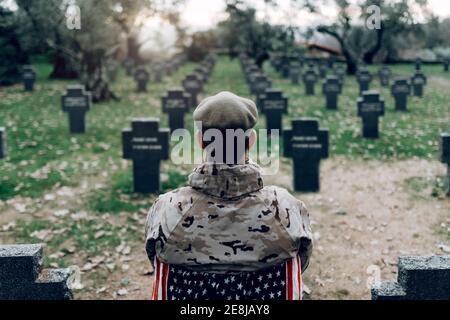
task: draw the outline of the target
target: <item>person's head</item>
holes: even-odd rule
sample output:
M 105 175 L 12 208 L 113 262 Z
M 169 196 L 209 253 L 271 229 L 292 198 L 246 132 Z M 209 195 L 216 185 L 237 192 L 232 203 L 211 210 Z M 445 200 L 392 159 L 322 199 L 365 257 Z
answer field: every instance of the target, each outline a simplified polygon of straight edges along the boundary
M 243 98 L 229 92 L 222 92 L 214 96 L 207 98 L 201 102 L 194 112 L 194 120 L 198 128 L 197 140 L 200 145 L 206 152 L 208 161 L 219 163 L 234 164 L 242 164 L 248 161 L 248 154 L 250 150 L 256 142 L 256 133 L 254 128 L 258 120 L 258 112 L 255 103 L 248 99 Z

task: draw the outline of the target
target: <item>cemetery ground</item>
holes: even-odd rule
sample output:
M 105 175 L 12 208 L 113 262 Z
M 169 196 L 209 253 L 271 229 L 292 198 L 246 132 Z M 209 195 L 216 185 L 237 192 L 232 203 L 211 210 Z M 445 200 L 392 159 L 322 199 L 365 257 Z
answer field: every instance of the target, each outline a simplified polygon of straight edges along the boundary
M 36 59 L 34 65 L 39 73 L 34 93 L 24 93 L 21 85 L 0 89 L 0 127 L 7 127 L 9 159 L 0 162 L 0 243 L 46 243 L 46 266 L 65 267 L 76 265 L 81 268 L 83 289 L 74 292 L 77 299 L 150 299 L 152 279 L 144 248 L 144 225 L 147 212 L 155 196 L 139 196 L 132 193 L 131 161 L 122 160 L 121 143 L 121 129 L 129 127 L 132 117 L 160 117 L 162 127 L 168 127 L 167 116 L 162 114 L 160 97 L 169 89 L 181 86 L 182 79 L 196 67 L 188 63 L 161 84 L 150 83 L 148 93 L 136 93 L 136 83 L 123 72 L 113 87 L 122 101 L 96 104 L 87 115 L 87 133 L 83 135 L 69 135 L 67 115 L 61 111 L 60 96 L 69 82 L 47 80 L 51 67 L 42 59 Z M 377 77 L 370 88 L 379 89 L 386 101 L 386 115 L 381 119 L 380 140 L 361 139 L 361 119 L 357 117 L 356 103 L 358 88 L 354 78 L 347 78 L 338 111 L 327 111 L 318 83 L 315 97 L 305 97 L 303 85 L 293 86 L 267 65 L 265 71 L 274 86 L 289 98 L 289 115 L 284 118 L 284 128 L 290 128 L 290 119 L 297 117 L 314 117 L 319 119 L 321 127 L 330 129 L 330 159 L 323 161 L 321 173 L 321 192 L 317 194 L 296 194 L 310 209 L 315 240 L 315 251 L 304 279 L 310 299 L 369 299 L 371 294 L 365 283 L 370 276 L 366 271 L 369 266 L 376 265 L 381 269 L 381 277 L 386 280 L 395 279 L 397 256 L 404 254 L 424 255 L 450 253 L 450 200 L 444 197 L 446 167 L 438 162 L 438 146 L 440 134 L 449 130 L 450 116 L 449 106 L 450 75 L 443 73 L 441 66 L 423 66 L 429 80 L 424 99 L 410 98 L 407 113 L 396 113 L 388 88 L 381 89 Z M 249 91 L 238 62 L 220 58 L 200 98 L 225 90 L 249 97 Z M 176 166 L 167 161 L 162 164 L 163 192 L 184 185 L 192 166 Z M 266 184 L 273 184 L 292 189 L 291 160 L 282 159 L 280 174 L 266 178 Z M 413 75 L 414 65 L 393 66 L 394 74 Z M 188 115 L 185 122 L 192 131 L 192 117 Z M 258 128 L 265 128 L 265 119 L 262 114 Z

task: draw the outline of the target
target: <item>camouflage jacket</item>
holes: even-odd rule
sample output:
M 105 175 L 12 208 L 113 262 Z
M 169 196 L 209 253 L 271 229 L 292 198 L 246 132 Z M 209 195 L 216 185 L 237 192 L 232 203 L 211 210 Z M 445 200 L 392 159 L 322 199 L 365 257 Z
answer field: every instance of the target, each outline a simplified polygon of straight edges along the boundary
M 194 270 L 219 273 L 232 272 L 255 271 L 281 264 L 299 253 L 303 271 L 307 268 L 312 250 L 312 235 L 308 212 L 304 204 L 289 194 L 286 190 L 276 187 L 264 187 L 259 166 L 252 164 L 231 166 L 206 163 L 196 169 L 189 178 L 190 187 L 182 188 L 159 197 L 149 212 L 146 227 L 146 248 L 151 263 L 156 256 L 163 262 L 176 265 L 182 265 Z

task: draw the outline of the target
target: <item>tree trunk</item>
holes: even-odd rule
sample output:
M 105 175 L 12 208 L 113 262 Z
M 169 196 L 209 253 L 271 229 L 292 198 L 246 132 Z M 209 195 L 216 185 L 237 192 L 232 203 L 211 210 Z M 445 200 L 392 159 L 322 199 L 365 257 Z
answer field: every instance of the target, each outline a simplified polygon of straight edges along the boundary
M 93 102 L 95 103 L 104 101 L 115 100 L 119 100 L 119 98 L 111 91 L 109 83 L 104 75 L 103 64 L 103 54 L 100 52 L 94 52 L 85 54 L 83 64 L 84 68 L 83 72 L 84 72 L 82 81 L 85 86 L 87 91 L 91 92 Z
M 77 72 L 72 64 L 63 53 L 59 50 L 57 50 L 54 56 L 53 61 L 53 70 L 49 77 L 52 79 L 74 79 L 78 78 L 78 72 Z
M 383 24 L 380 29 L 377 30 L 377 39 L 375 45 L 364 54 L 363 61 L 367 64 L 372 64 L 374 61 L 375 56 L 376 56 L 381 49 L 382 47 L 383 37 L 384 33 L 384 29 Z

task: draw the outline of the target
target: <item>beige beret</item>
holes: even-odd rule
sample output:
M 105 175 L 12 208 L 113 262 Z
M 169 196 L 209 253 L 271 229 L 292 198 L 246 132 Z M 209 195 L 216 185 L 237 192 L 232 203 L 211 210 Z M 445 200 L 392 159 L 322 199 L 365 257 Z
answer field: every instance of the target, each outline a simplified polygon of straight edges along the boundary
M 203 128 L 206 129 L 212 128 L 217 129 L 241 129 L 246 130 L 254 128 L 258 120 L 258 112 L 255 103 L 248 99 L 240 97 L 230 92 L 222 92 L 218 94 L 204 99 L 196 109 L 194 113 L 194 121 L 201 122 Z

